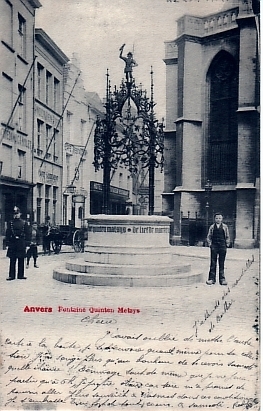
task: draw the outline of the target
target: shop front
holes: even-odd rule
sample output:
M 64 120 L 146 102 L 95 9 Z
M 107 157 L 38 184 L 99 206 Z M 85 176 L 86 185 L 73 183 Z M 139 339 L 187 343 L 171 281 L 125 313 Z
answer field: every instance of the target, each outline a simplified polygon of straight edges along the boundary
M 27 182 L 18 182 L 11 178 L 6 177 L 2 177 L 0 181 L 0 202 L 1 206 L 0 213 L 0 248 L 5 249 L 5 233 L 7 225 L 7 222 L 11 220 L 14 214 L 12 212 L 15 205 L 20 208 L 22 215 L 22 219 L 30 221 L 32 217 L 32 191 L 33 185 Z
M 110 215 L 123 215 L 127 214 L 127 201 L 129 198 L 129 190 L 128 190 L 113 186 L 110 186 Z M 103 184 L 95 181 L 90 181 L 90 214 L 102 214 L 103 194 Z

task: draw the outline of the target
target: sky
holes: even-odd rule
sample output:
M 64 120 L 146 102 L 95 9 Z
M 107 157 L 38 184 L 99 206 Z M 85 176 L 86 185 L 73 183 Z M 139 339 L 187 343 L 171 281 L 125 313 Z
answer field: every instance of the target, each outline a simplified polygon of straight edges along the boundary
M 101 98 L 105 98 L 106 72 L 108 67 L 112 85 L 119 86 L 123 77 L 124 62 L 119 57 L 119 48 L 125 42 L 124 56 L 130 51 L 134 53 L 134 58 L 139 65 L 132 71 L 137 85 L 141 83 L 150 93 L 150 73 L 152 65 L 154 74 L 154 97 L 156 104 L 156 112 L 158 117 L 165 117 L 165 82 L 164 41 L 176 39 L 176 20 L 184 14 L 204 15 L 219 11 L 229 0 L 134 0 L 40 0 L 42 7 L 36 11 L 36 27 L 43 29 L 70 59 L 75 52 L 79 61 L 86 90 L 91 92 L 96 91 Z

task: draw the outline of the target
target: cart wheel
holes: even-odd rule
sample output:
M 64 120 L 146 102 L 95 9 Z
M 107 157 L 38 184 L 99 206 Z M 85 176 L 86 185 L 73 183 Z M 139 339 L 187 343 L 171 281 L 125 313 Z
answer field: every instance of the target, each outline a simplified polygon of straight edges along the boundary
M 73 235 L 73 247 L 75 252 L 82 252 L 84 249 L 84 243 L 83 236 L 81 232 L 81 230 L 76 230 Z
M 58 254 L 61 250 L 62 245 L 61 242 L 57 241 L 51 241 L 51 245 L 53 250 L 55 254 Z

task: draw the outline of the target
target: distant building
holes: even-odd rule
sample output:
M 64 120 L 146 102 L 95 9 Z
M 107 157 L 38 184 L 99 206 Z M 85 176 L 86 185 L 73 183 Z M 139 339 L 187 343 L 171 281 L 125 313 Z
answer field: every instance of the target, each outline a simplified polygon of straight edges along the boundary
M 71 224 L 77 227 L 81 226 L 81 220 L 91 214 L 98 214 L 102 212 L 103 175 L 102 169 L 96 172 L 93 164 L 94 158 L 94 135 L 96 118 L 105 116 L 105 109 L 103 104 L 97 93 L 93 92 L 87 92 L 84 86 L 79 64 L 76 54 L 73 54 L 72 58 L 68 64 L 65 72 L 64 97 L 64 104 L 66 108 L 64 116 L 63 130 L 64 140 L 64 149 L 63 153 L 64 159 L 63 193 L 63 224 Z M 120 166 L 114 171 L 112 171 L 110 203 L 111 214 L 125 214 L 126 210 L 126 200 L 128 200 L 132 182 L 128 171 L 124 168 Z
M 69 59 L 59 48 L 50 37 L 44 31 L 38 27 L 35 31 L 35 51 L 36 57 L 34 83 L 35 98 L 34 103 L 34 110 L 35 114 L 34 125 L 34 168 L 33 173 L 35 186 L 33 192 L 33 205 L 34 219 L 39 223 L 43 223 L 46 216 L 50 216 L 52 224 L 62 224 L 63 151 L 63 82 L 64 68 Z
M 163 205 L 164 213 L 173 217 L 174 221 L 173 238 L 174 242 L 180 242 L 182 231 L 182 223 L 184 219 L 200 220 L 205 225 L 211 222 L 213 213 L 218 211 L 223 214 L 231 229 L 231 239 L 236 247 L 252 247 L 257 244 L 259 231 L 259 82 L 258 17 L 253 13 L 250 1 L 241 0 L 234 2 L 229 1 L 221 12 L 202 17 L 186 15 L 177 21 L 178 31 L 176 40 L 166 42 L 165 58 L 167 79 L 167 105 L 165 143 L 165 184 L 163 196 Z M 193 243 L 200 238 L 191 239 Z
M 33 206 L 32 202 L 33 174 L 33 100 L 34 46 L 34 34 L 35 12 L 41 5 L 38 0 L 1 0 L 0 5 L 0 24 L 1 28 L 0 41 L 1 66 L 0 83 L 0 119 L 1 125 L 0 144 L 0 238 L 2 243 L 7 221 L 12 217 L 12 209 L 15 204 L 21 209 L 23 219 L 31 217 Z

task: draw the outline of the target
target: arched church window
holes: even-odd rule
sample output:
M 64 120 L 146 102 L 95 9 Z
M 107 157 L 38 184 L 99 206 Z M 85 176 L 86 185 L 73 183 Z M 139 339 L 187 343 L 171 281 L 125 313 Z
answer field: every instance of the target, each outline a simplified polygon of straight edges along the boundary
M 208 113 L 209 123 L 208 131 L 207 172 L 207 178 L 214 184 L 235 184 L 237 176 L 237 114 L 236 112 L 238 104 L 238 81 L 236 64 L 232 56 L 225 52 L 220 52 L 213 61 L 208 72 L 208 82 L 210 87 L 209 100 L 209 109 Z

